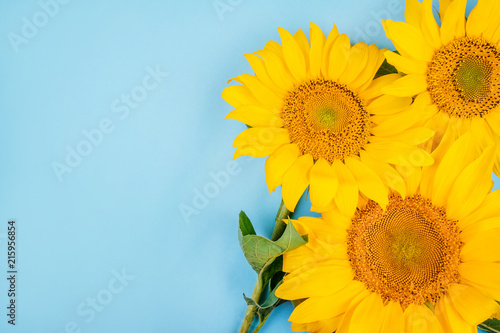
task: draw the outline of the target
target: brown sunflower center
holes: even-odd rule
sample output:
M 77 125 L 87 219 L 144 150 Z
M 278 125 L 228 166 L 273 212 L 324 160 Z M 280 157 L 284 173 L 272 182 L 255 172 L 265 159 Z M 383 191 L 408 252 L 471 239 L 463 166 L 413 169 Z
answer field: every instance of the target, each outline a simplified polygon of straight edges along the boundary
M 434 55 L 428 67 L 427 76 L 428 90 L 432 100 L 437 106 L 439 110 L 445 112 L 449 115 L 461 118 L 483 117 L 500 103 L 500 51 L 493 45 L 481 38 L 475 37 L 464 37 L 455 40 L 439 49 Z
M 332 163 L 335 159 L 343 159 L 352 155 L 357 155 L 367 142 L 370 135 L 369 128 L 369 115 L 361 99 L 344 85 L 328 80 L 318 79 L 309 81 L 296 87 L 286 98 L 281 116 L 284 121 L 284 126 L 289 132 L 291 142 L 297 144 L 303 154 L 311 154 L 314 159 L 323 158 Z
M 418 195 L 404 199 L 399 196 L 393 195 L 385 212 L 376 202 L 370 201 L 364 209 L 357 212 L 348 231 L 348 255 L 357 280 L 364 283 L 371 291 L 379 293 L 384 300 L 398 301 L 405 309 L 409 304 L 423 304 L 428 301 L 435 303 L 446 291 L 450 283 L 459 282 L 458 266 L 460 262 L 460 253 L 461 243 L 456 222 L 448 219 L 443 208 L 436 207 L 428 200 Z

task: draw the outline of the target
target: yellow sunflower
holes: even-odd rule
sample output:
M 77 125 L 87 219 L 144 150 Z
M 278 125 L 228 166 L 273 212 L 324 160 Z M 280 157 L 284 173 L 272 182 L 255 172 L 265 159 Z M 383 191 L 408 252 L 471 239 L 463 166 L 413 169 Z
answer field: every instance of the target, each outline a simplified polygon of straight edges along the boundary
M 322 218 L 303 217 L 293 222 L 301 234 L 308 234 L 309 243 L 284 255 L 283 270 L 289 273 L 275 293 L 278 297 L 289 300 L 306 299 L 295 308 L 290 318 L 293 331 L 324 332 L 395 332 L 432 333 L 443 332 L 477 332 L 476 326 L 499 311 L 495 300 L 500 300 L 500 190 L 490 192 L 492 185 L 491 175 L 494 161 L 492 151 L 497 147 L 489 145 L 477 159 L 466 158 L 460 153 L 472 143 L 471 134 L 466 134 L 452 144 L 439 165 L 408 175 L 407 196 L 391 193 L 386 210 L 372 200 L 367 200 L 353 215 L 346 216 L 336 209 L 323 214 Z
M 284 203 L 289 210 L 293 211 L 298 201 L 308 186 L 314 211 L 325 211 L 337 205 L 345 214 L 353 213 L 357 204 L 360 192 L 385 207 L 389 188 L 395 189 L 404 195 L 404 181 L 390 164 L 408 167 L 432 164 L 430 155 L 415 146 L 431 138 L 434 132 L 423 127 L 410 130 L 385 116 L 412 114 L 405 110 L 411 103 L 411 97 L 382 96 L 381 89 L 399 78 L 400 74 L 391 74 L 372 80 L 384 59 L 383 52 L 374 45 L 359 43 L 351 47 L 348 36 L 339 33 L 335 25 L 326 38 L 317 25 L 311 23 L 310 34 L 311 46 L 302 30 L 293 35 L 279 27 L 282 45 L 270 40 L 261 51 L 245 55 L 256 75 L 244 74 L 232 79 L 242 84 L 226 87 L 221 96 L 235 108 L 226 118 L 236 119 L 251 127 L 236 137 L 233 144 L 237 147 L 234 158 L 244 155 L 259 157 L 269 156 L 265 165 L 266 182 L 271 193 L 281 184 Z
M 441 25 L 437 24 L 433 15 L 432 0 L 424 0 L 422 4 L 416 0 L 407 0 L 405 14 L 406 22 L 396 22 L 389 20 L 383 22 L 387 37 L 392 40 L 400 55 L 388 50 L 385 54 L 389 63 L 406 75 L 383 88 L 383 92 L 395 96 L 416 96 L 416 101 L 420 101 L 420 108 L 415 108 L 419 116 L 400 120 L 405 123 L 424 124 L 436 132 L 435 143 L 439 143 L 441 136 L 447 133 L 457 137 L 470 130 L 477 139 L 475 150 L 479 153 L 490 144 L 498 142 L 500 133 L 500 28 L 500 2 L 496 0 L 479 0 L 466 20 L 465 16 L 466 0 L 440 0 Z M 500 176 L 500 151 L 497 149 L 494 171 Z

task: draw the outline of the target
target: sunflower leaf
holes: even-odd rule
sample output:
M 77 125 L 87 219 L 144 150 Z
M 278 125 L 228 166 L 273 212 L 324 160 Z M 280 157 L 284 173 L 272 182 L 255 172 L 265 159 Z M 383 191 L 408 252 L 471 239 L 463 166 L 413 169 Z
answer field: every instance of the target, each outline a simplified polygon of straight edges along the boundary
M 388 60 L 384 60 L 384 61 L 380 67 L 375 75 L 374 79 L 375 79 L 381 76 L 389 74 L 398 73 L 397 69 L 393 66 L 386 61 Z
M 247 235 L 243 236 L 240 229 L 240 245 L 246 258 L 248 262 L 258 274 L 264 266 L 271 260 L 283 253 L 285 249 L 279 245 L 275 243 L 264 237 L 256 235 Z
M 489 319 L 487 320 L 478 326 L 481 329 L 488 332 L 492 333 L 496 333 L 500 332 L 500 320 L 496 319 Z
M 289 221 L 283 234 L 276 242 L 278 244 L 284 248 L 286 248 L 284 252 L 288 252 L 293 250 L 297 248 L 302 245 L 306 244 L 308 242 L 303 237 L 299 235 L 292 223 L 291 224 L 290 219 L 288 219 Z
M 243 236 L 249 235 L 255 235 L 256 233 L 252 224 L 250 220 L 243 210 L 241 211 L 239 215 L 239 227 L 241 232 Z

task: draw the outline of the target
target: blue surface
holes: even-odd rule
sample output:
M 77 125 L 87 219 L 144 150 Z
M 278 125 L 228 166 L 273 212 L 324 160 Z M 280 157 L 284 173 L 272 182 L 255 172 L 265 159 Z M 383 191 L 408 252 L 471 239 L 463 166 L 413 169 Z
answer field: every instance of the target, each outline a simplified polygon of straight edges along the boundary
M 242 158 L 232 164 L 232 140 L 245 126 L 223 117 L 232 109 L 219 96 L 227 80 L 242 73 L 252 73 L 242 54 L 261 49 L 268 40 L 279 40 L 277 27 L 281 26 L 293 32 L 300 28 L 308 33 L 309 21 L 316 22 L 327 34 L 333 22 L 355 42 L 363 41 L 390 48 L 379 23 L 379 19 L 403 20 L 403 1 L 361 0 L 345 1 L 243 1 L 239 0 L 205 1 L 65 1 L 44 0 L 0 2 L 0 98 L 0 150 L 2 157 L 0 168 L 0 276 L 5 276 L 7 220 L 16 219 L 18 226 L 18 290 L 16 327 L 7 324 L 6 312 L 8 284 L 3 277 L 0 284 L 0 332 L 236 332 L 246 308 L 241 293 L 251 294 L 256 277 L 240 251 L 236 237 L 238 211 L 245 210 L 254 223 L 258 233 L 269 236 L 280 199 L 279 191 L 270 197 L 265 185 L 263 159 Z M 293 308 L 289 304 L 276 309 L 261 332 L 290 332 L 289 316 Z M 308 213 L 306 202 L 301 213 Z M 210 193 L 203 200 L 201 192 Z

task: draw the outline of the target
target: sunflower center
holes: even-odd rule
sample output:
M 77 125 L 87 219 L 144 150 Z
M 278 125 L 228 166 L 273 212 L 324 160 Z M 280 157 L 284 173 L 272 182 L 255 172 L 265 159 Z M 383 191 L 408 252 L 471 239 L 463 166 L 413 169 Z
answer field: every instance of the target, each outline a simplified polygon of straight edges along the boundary
M 482 117 L 486 115 L 500 103 L 500 51 L 493 45 L 481 38 L 475 37 L 464 37 L 454 40 L 437 51 L 429 64 L 427 75 L 428 90 L 432 100 L 437 106 L 439 110 L 451 116 L 462 118 Z
M 311 154 L 314 159 L 324 158 L 331 163 L 336 159 L 343 159 L 352 155 L 357 155 L 367 142 L 370 135 L 369 128 L 369 116 L 361 99 L 344 85 L 328 80 L 318 79 L 309 81 L 298 86 L 286 96 L 281 116 L 284 121 L 284 127 L 289 131 L 291 143 L 296 143 L 303 154 Z
M 450 283 L 459 282 L 458 266 L 460 262 L 460 253 L 461 243 L 456 222 L 448 219 L 443 208 L 436 207 L 428 200 L 418 195 L 404 199 L 399 196 L 392 196 L 385 212 L 376 202 L 370 201 L 364 209 L 357 212 L 348 231 L 348 255 L 357 280 L 363 282 L 371 291 L 379 293 L 383 299 L 399 302 L 404 308 L 411 304 L 423 304 L 428 301 L 435 303 L 446 291 Z

